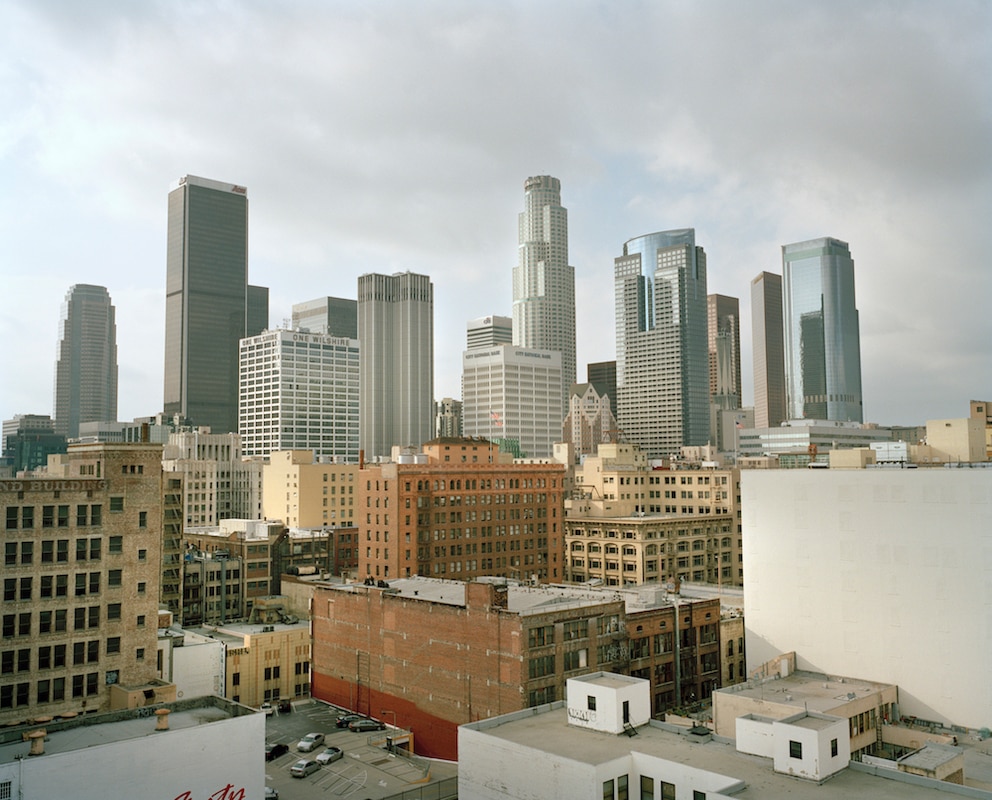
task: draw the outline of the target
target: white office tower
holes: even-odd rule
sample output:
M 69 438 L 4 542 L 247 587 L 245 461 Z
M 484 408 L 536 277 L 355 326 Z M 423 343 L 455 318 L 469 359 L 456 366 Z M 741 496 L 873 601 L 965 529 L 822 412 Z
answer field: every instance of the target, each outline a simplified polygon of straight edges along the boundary
M 317 456 L 336 457 L 350 463 L 358 460 L 359 414 L 359 345 L 357 340 L 278 329 L 240 340 L 240 359 L 239 431 L 241 435 L 244 454 L 248 456 L 265 456 L 274 451 L 289 450 L 312 450 Z
M 433 390 L 433 286 L 428 276 L 407 272 L 392 275 L 366 274 L 358 278 L 358 337 L 361 348 L 359 367 L 361 402 L 359 446 L 367 459 L 390 456 L 393 445 L 418 447 L 433 438 L 434 403 Z
M 560 439 L 562 428 L 560 399 L 562 388 L 562 362 L 560 353 L 505 345 L 487 349 L 466 350 L 463 355 L 462 406 L 464 435 L 519 442 L 519 455 L 534 458 L 551 457 L 554 443 Z
M 567 407 L 567 393 L 576 378 L 575 297 L 574 268 L 568 265 L 567 210 L 560 205 L 560 180 L 550 176 L 529 177 L 525 183 L 525 210 L 518 216 L 518 263 L 513 272 L 513 344 L 522 347 L 555 351 L 561 354 L 563 386 L 559 419 L 560 425 Z
M 512 318 L 499 316 L 488 316 L 469 321 L 467 325 L 467 349 L 489 348 L 502 344 L 512 344 L 513 331 Z
M 682 446 L 707 445 L 710 436 L 709 413 L 710 392 L 707 323 L 706 257 L 703 248 L 695 245 L 694 229 L 682 229 L 645 235 L 626 241 L 622 256 L 615 259 L 617 420 L 627 441 L 637 444 L 651 459 L 678 455 Z

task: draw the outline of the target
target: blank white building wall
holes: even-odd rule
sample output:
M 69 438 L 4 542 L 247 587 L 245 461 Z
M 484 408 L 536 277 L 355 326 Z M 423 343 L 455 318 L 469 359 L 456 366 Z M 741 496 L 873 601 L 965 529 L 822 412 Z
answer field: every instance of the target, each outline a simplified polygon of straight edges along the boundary
M 992 661 L 992 469 L 879 470 L 745 470 L 741 476 L 746 646 L 749 672 L 782 652 L 797 651 L 799 669 L 898 684 L 901 714 L 972 727 L 992 726 L 992 681 L 987 680 Z

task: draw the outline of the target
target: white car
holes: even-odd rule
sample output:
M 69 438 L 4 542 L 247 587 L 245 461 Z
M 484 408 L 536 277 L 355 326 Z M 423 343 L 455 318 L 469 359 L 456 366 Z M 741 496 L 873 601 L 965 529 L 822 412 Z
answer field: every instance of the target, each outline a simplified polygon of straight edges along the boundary
M 317 755 L 315 760 L 322 765 L 326 765 L 343 758 L 344 754 L 340 747 L 332 746 L 327 746 L 322 752 Z
M 263 711 L 266 716 L 270 716 L 274 714 L 275 708 L 268 702 L 263 702 L 259 708 L 259 710 Z
M 297 743 L 297 750 L 300 752 L 310 752 L 320 745 L 324 742 L 324 734 L 320 733 L 309 733 Z

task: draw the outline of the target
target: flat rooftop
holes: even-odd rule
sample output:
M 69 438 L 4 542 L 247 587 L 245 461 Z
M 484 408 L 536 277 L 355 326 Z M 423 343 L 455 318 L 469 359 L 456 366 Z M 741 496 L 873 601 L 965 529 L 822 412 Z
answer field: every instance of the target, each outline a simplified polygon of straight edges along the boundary
M 31 742 L 23 740 L 23 734 L 38 729 L 46 730 L 45 750 L 46 754 L 65 753 L 93 746 L 154 736 L 157 718 L 153 711 L 163 705 L 80 716 L 70 720 L 54 720 L 50 722 L 7 727 L 0 732 L 0 764 L 9 763 L 28 754 Z M 170 702 L 169 730 L 177 730 L 195 727 L 258 712 L 220 697 L 207 696 L 184 701 Z
M 637 728 L 637 736 L 616 735 L 569 725 L 563 701 L 547 706 L 529 709 L 463 726 L 502 740 L 567 759 L 594 765 L 603 765 L 634 753 L 641 753 L 723 775 L 728 778 L 726 790 L 742 800 L 788 797 L 794 800 L 849 800 L 853 798 L 871 798 L 875 800 L 933 800 L 951 794 L 936 787 L 925 787 L 846 769 L 820 784 L 774 772 L 771 759 L 738 753 L 733 743 L 718 740 L 700 741 L 654 722 Z M 733 791 L 739 782 L 745 785 L 740 791 Z
M 809 711 L 828 714 L 834 709 L 860 698 L 888 689 L 892 685 L 845 677 L 835 677 L 799 670 L 783 678 L 756 679 L 715 690 L 714 694 L 739 695 L 750 699 L 795 706 L 801 710 L 804 706 Z

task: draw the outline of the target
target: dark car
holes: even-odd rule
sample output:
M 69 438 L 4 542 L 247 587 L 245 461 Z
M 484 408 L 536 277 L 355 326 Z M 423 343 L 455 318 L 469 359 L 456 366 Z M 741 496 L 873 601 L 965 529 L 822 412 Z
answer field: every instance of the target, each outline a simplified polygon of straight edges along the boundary
M 346 728 L 354 721 L 365 719 L 362 715 L 353 713 L 351 714 L 346 714 L 340 717 L 336 721 L 336 727 L 341 728 Z
M 351 722 L 348 727 L 353 732 L 358 732 L 377 731 L 385 729 L 385 724 L 379 721 L 370 719 L 359 719 Z
M 279 699 L 277 707 L 279 713 L 292 713 L 292 708 L 291 701 L 288 699 L 282 698 L 284 699 Z
M 289 749 L 287 744 L 281 743 L 266 743 L 265 748 L 265 760 L 270 761 L 288 752 Z

